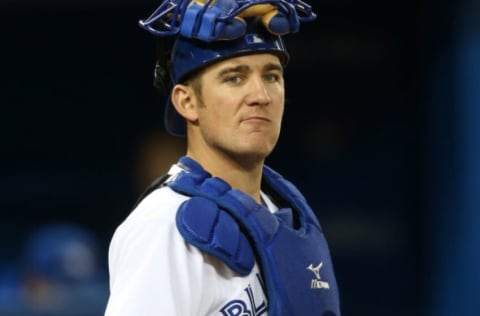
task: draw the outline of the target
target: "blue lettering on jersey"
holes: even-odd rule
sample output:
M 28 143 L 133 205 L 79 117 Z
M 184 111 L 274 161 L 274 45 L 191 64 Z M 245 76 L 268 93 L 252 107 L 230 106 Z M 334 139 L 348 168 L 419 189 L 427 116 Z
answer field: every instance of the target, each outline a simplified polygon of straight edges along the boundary
M 220 310 L 223 316 L 252 316 L 245 303 L 241 300 L 233 300 L 229 302 Z
M 267 312 L 267 305 L 265 300 L 260 301 L 258 307 L 255 298 L 255 294 L 250 285 L 244 289 L 247 294 L 249 300 L 249 304 L 250 308 L 247 307 L 247 302 L 238 299 L 230 301 L 222 307 L 220 311 L 222 314 L 222 316 L 260 316 Z M 265 293 L 264 285 L 261 278 L 259 274 L 257 274 L 257 279 L 262 289 Z

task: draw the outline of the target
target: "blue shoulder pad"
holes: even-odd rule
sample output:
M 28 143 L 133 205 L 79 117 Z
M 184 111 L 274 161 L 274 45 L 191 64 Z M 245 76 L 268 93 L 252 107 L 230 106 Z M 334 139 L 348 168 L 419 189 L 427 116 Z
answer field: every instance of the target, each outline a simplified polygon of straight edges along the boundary
M 218 208 L 217 204 L 210 200 L 202 197 L 193 197 L 181 204 L 177 213 L 176 220 L 177 227 L 184 239 L 201 250 L 219 258 L 234 271 L 243 276 L 248 275 L 251 271 L 254 265 L 255 260 L 252 248 L 245 235 L 240 229 L 236 221 L 226 212 Z

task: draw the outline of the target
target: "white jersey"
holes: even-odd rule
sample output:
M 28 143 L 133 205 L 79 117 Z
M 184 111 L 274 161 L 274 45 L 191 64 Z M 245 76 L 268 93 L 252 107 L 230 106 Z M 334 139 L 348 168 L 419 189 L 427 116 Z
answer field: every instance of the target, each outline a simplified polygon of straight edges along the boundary
M 116 230 L 110 244 L 109 253 L 110 295 L 104 316 L 148 316 L 152 315 L 187 316 L 220 315 L 224 316 L 267 315 L 267 301 L 257 262 L 249 275 L 243 277 L 237 274 L 217 258 L 201 251 L 185 241 L 178 231 L 176 225 L 176 215 L 179 205 L 190 197 L 175 192 L 166 185 L 148 194 Z M 277 209 L 268 197 L 262 194 L 267 205 L 272 212 Z M 168 173 L 173 177 L 182 169 L 174 164 Z

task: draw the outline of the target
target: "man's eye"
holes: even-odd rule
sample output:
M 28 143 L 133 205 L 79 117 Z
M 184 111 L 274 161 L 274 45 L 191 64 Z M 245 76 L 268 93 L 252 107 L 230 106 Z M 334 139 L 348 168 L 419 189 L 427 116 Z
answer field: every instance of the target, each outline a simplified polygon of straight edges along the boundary
M 279 75 L 277 74 L 272 73 L 270 74 L 266 74 L 264 77 L 266 81 L 270 82 L 274 82 L 279 80 Z
M 231 77 L 227 77 L 225 81 L 229 83 L 235 84 L 240 82 L 241 81 L 241 77 L 239 76 L 229 76 Z

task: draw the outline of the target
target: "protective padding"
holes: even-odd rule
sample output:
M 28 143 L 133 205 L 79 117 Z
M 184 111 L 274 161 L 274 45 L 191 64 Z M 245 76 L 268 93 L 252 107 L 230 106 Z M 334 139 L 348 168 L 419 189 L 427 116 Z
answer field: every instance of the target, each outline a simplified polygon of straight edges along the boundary
M 179 162 L 189 171 L 180 173 L 173 182 L 167 183 L 173 190 L 195 197 L 201 197 L 188 212 L 202 213 L 208 208 L 204 227 L 198 229 L 198 232 L 193 232 L 197 224 L 190 223 L 190 239 L 216 240 L 216 242 L 201 243 L 205 250 L 215 243 L 210 253 L 222 253 L 224 249 L 229 249 L 228 260 L 224 263 L 231 265 L 231 253 L 237 243 L 235 239 L 244 234 L 249 236 L 260 259 L 269 301 L 269 314 L 277 316 L 311 315 L 332 316 L 340 315 L 338 290 L 328 247 L 319 222 L 302 195 L 294 185 L 266 166 L 264 168 L 263 177 L 271 189 L 284 199 L 291 208 L 284 208 L 272 214 L 266 207 L 260 205 L 248 195 L 238 190 L 233 189 L 223 180 L 211 176 L 194 161 L 186 157 L 182 157 Z M 212 238 L 207 231 L 210 226 L 213 235 L 217 235 L 217 226 L 227 226 L 236 237 L 222 235 L 226 231 L 218 230 L 218 235 Z M 218 216 L 222 218 L 217 221 L 212 219 Z M 204 215 L 196 214 L 197 219 Z M 297 226 L 293 226 L 293 217 Z M 185 232 L 185 227 L 178 229 Z M 219 241 L 224 237 L 227 241 Z M 230 216 L 232 221 L 225 219 Z M 231 224 L 236 221 L 239 225 Z M 209 199 L 212 203 L 204 201 Z
M 311 21 L 317 18 L 309 5 L 299 0 L 169 0 L 164 0 L 160 6 L 146 19 L 138 21 L 140 26 L 151 33 L 158 36 L 172 36 L 180 34 L 186 38 L 195 39 L 207 42 L 236 39 L 244 34 L 245 27 L 238 19 L 257 17 L 261 19 L 266 29 L 275 35 L 283 35 L 289 33 L 294 33 L 299 30 L 300 22 Z
M 244 233 L 240 231 L 238 224 L 234 219 L 225 212 L 219 209 L 217 205 L 212 201 L 208 199 L 200 197 L 193 197 L 182 204 L 177 213 L 176 219 L 177 227 L 182 236 L 190 243 L 202 250 L 219 258 L 229 266 L 233 270 L 239 274 L 244 276 L 250 273 L 254 264 L 254 255 L 251 246 Z

